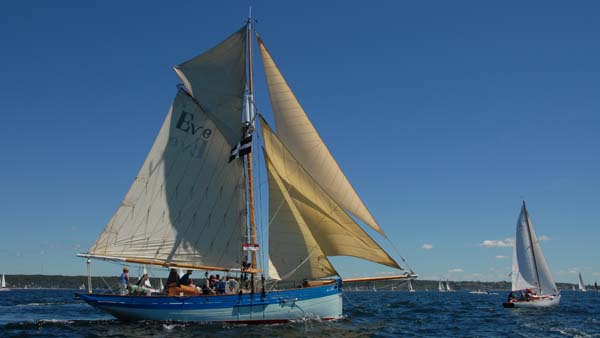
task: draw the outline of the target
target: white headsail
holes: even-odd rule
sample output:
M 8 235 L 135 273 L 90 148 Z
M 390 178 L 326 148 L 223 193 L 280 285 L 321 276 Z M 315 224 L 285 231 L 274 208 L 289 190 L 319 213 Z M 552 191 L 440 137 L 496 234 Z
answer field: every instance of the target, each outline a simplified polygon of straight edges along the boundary
M 520 290 L 528 288 L 537 290 L 538 294 L 556 294 L 558 290 L 554 281 L 551 275 L 542 251 L 539 241 L 536 236 L 531 220 L 529 217 L 524 201 L 517 224 L 516 237 L 513 258 L 512 285 L 512 290 Z
M 583 281 L 581 273 L 579 271 L 578 276 L 578 290 L 583 292 L 587 291 L 585 287 L 585 285 Z
M 114 215 L 89 251 L 92 256 L 121 258 L 138 263 L 194 267 L 217 267 L 236 268 L 240 266 L 242 254 L 241 246 L 245 231 L 245 201 L 243 163 L 240 159 L 229 162 L 230 150 L 240 140 L 241 110 L 244 92 L 245 76 L 244 56 L 245 36 L 242 30 L 207 52 L 177 67 L 177 72 L 195 98 L 180 90 L 141 169 Z
M 306 114 L 277 67 L 260 38 L 258 42 L 265 71 L 273 112 L 275 117 L 277 133 L 282 142 L 310 175 L 331 197 L 338 204 L 384 236 L 385 235 L 356 192 L 342 171 Z

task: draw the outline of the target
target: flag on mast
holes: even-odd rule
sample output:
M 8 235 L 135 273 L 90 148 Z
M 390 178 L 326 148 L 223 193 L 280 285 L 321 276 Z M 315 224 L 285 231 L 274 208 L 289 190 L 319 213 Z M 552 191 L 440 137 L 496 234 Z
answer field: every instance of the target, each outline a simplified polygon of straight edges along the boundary
M 252 139 L 252 135 L 249 135 L 241 140 L 231 151 L 231 156 L 230 154 L 229 162 L 248 154 L 251 153 Z

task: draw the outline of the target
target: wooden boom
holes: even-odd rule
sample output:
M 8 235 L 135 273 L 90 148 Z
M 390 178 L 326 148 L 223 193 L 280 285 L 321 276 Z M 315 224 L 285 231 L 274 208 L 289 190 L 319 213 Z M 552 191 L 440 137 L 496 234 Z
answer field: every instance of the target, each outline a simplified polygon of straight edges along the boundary
M 413 279 L 418 277 L 418 275 L 414 274 L 405 274 L 403 275 L 382 276 L 372 277 L 367 277 L 351 278 L 343 279 L 343 283 L 368 282 L 373 281 L 394 280 L 409 279 Z

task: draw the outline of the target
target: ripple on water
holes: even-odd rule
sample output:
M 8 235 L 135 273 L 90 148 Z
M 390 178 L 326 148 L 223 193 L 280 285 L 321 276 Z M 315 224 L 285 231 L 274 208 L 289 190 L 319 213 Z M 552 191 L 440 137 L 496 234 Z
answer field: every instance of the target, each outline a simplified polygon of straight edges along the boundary
M 502 309 L 501 304 L 505 297 L 501 295 L 472 295 L 462 292 L 443 294 L 432 292 L 419 292 L 412 294 L 405 292 L 353 292 L 344 294 L 345 317 L 337 321 L 325 322 L 314 320 L 304 320 L 293 323 L 260 326 L 232 325 L 142 321 L 138 322 L 122 322 L 75 299 L 70 291 L 58 290 L 32 290 L 28 292 L 14 292 L 0 297 L 0 337 L 36 336 L 103 337 L 215 337 L 223 338 L 234 337 L 321 337 L 325 338 L 346 337 L 439 337 L 443 336 L 496 337 L 579 337 L 600 336 L 600 310 L 597 305 L 600 300 L 597 294 L 589 293 L 584 295 L 564 292 L 560 308 L 546 310 Z

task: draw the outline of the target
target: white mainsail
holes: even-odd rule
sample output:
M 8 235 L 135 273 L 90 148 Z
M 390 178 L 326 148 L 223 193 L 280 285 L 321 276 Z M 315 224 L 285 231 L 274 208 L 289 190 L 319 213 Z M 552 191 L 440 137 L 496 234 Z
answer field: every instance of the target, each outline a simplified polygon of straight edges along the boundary
M 442 281 L 443 280 L 439 280 L 438 287 L 438 291 L 441 292 L 446 292 L 446 290 Z
M 246 224 L 243 162 L 239 160 L 229 161 L 230 150 L 240 139 L 241 112 L 245 81 L 245 35 L 242 29 L 211 50 L 177 67 L 176 71 L 194 98 L 180 90 L 140 171 L 114 215 L 87 254 L 94 256 L 125 259 L 132 262 L 170 266 L 238 268 L 241 264 L 242 246 Z
M 583 281 L 581 273 L 579 271 L 578 276 L 578 290 L 584 292 L 588 291 L 586 290 L 585 285 Z
M 2 273 L 1 282 L 0 288 L 6 288 L 5 275 L 3 274 Z
M 516 238 L 513 256 L 512 290 L 520 290 L 529 288 L 536 290 L 539 295 L 548 295 L 557 294 L 558 291 L 555 283 L 551 275 L 542 251 L 539 241 L 536 236 L 535 232 L 524 202 L 521 211 L 517 224 Z
M 450 285 L 448 280 L 446 280 L 446 290 L 449 292 L 453 291 L 453 289 L 451 289 Z
M 278 136 L 291 153 L 307 172 L 323 189 L 338 204 L 384 236 L 385 235 L 356 192 L 344 174 L 326 146 L 283 77 L 261 39 L 257 38 L 266 76 L 273 113 L 275 117 Z
M 398 264 L 379 246 L 309 174 L 261 118 L 261 127 L 270 186 L 269 209 L 269 247 L 272 263 L 280 273 L 287 274 L 294 269 L 299 269 L 297 275 L 307 278 L 316 278 L 330 276 L 336 273 L 326 256 L 354 256 L 399 269 Z

